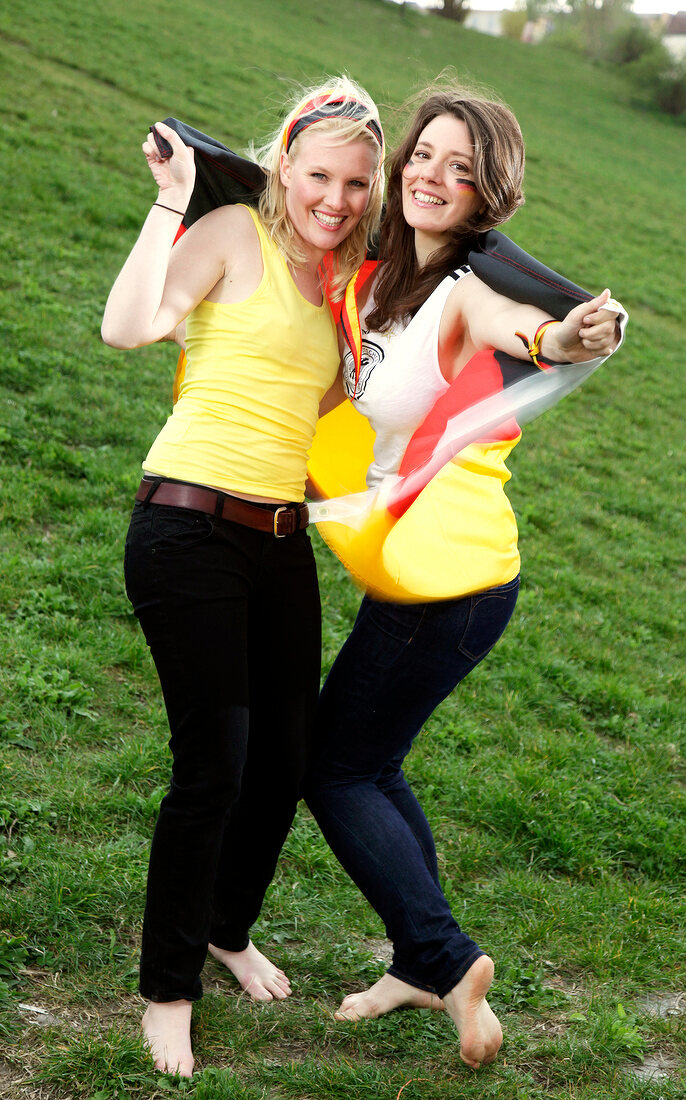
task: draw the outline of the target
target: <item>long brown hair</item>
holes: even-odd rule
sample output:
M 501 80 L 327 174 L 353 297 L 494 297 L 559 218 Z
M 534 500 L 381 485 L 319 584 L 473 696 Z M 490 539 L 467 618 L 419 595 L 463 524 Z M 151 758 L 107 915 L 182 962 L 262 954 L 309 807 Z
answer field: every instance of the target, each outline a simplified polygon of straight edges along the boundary
M 379 277 L 374 293 L 375 307 L 366 319 L 370 329 L 381 331 L 393 322 L 413 316 L 447 273 L 464 262 L 477 235 L 508 220 L 523 202 L 522 183 L 524 168 L 524 146 L 520 128 L 512 112 L 499 102 L 470 94 L 466 89 L 454 86 L 448 89 L 430 89 L 416 111 L 407 136 L 390 160 L 387 206 L 382 224 L 379 253 L 382 262 Z M 421 133 L 432 120 L 440 115 L 450 115 L 466 123 L 474 145 L 473 177 L 482 201 L 481 209 L 467 221 L 451 230 L 449 241 L 420 269 L 415 253 L 414 231 L 404 219 L 402 205 L 402 172 L 415 149 Z

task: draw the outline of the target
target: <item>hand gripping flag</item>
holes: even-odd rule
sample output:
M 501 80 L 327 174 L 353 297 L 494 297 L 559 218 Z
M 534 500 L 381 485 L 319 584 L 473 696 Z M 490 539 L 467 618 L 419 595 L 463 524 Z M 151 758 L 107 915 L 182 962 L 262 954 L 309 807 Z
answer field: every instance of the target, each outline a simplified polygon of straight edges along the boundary
M 162 120 L 175 131 L 186 145 L 195 150 L 196 178 L 193 192 L 183 222 L 184 226 L 188 227 L 205 214 L 219 206 L 240 202 L 255 205 L 265 185 L 265 174 L 259 165 L 241 157 L 214 139 L 176 119 L 170 117 Z
M 438 400 L 408 441 L 397 477 L 389 478 L 373 491 L 366 488 L 365 476 L 372 459 L 374 434 L 367 420 L 347 401 L 320 420 L 310 454 L 308 476 L 324 500 L 310 505 L 310 515 L 325 540 L 359 584 L 376 597 L 398 601 L 421 601 L 457 597 L 501 583 L 503 569 L 518 563 L 516 527 L 512 516 L 509 541 L 502 542 L 502 528 L 489 534 L 488 511 L 502 505 L 502 485 L 511 476 L 503 463 L 520 436 L 522 426 L 578 387 L 604 361 L 604 357 L 583 363 L 558 365 L 541 361 L 540 368 L 495 349 L 477 353 Z M 493 290 L 515 301 L 536 305 L 560 321 L 572 308 L 594 296 L 537 261 L 497 230 L 478 235 L 467 261 L 473 272 Z M 184 221 L 184 229 L 215 206 L 236 202 L 256 203 L 265 181 L 262 169 L 206 135 L 171 117 L 165 120 L 196 153 L 196 184 Z M 370 258 L 348 286 L 339 319 L 359 376 L 362 342 L 356 296 L 377 265 Z M 175 380 L 175 400 L 184 375 L 185 357 L 182 352 Z M 617 311 L 623 329 L 627 314 L 612 301 L 607 308 Z

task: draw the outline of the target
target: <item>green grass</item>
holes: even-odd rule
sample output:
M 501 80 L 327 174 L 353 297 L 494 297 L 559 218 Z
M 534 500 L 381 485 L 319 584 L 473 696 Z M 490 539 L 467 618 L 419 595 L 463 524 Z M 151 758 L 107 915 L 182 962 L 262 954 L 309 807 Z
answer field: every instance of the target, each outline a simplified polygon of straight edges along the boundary
M 200 1100 L 380 1100 L 674 1098 L 684 1095 L 684 841 L 684 717 L 682 296 L 686 243 L 680 219 L 686 161 L 682 127 L 632 106 L 628 87 L 612 72 L 560 51 L 497 40 L 376 0 L 237 3 L 47 0 L 0 12 L 0 150 L 4 172 L 0 298 L 4 352 L 0 396 L 0 1095 L 9 1100 L 149 1100 L 178 1093 Z M 457 917 L 498 961 L 493 997 L 507 1035 L 499 1063 L 476 1076 L 460 1063 L 453 1031 L 443 1016 L 408 1012 L 351 1027 L 333 1022 L 339 997 L 383 972 L 381 923 L 341 872 L 305 810 L 297 816 L 255 937 L 289 970 L 296 992 L 286 1005 L 253 1006 L 211 961 L 205 972 L 207 996 L 193 1015 L 198 1072 L 190 1084 L 154 1076 L 138 1039 L 137 953 L 149 839 L 168 773 L 165 716 L 147 650 L 124 597 L 121 570 L 123 540 L 140 461 L 169 407 L 174 354 L 165 347 L 120 355 L 98 341 L 103 302 L 153 194 L 138 149 L 148 123 L 172 113 L 238 147 L 270 129 L 289 83 L 345 68 L 377 95 L 393 136 L 403 124 L 392 112 L 406 94 L 447 65 L 496 89 L 516 110 L 528 142 L 527 203 L 508 230 L 522 245 L 590 288 L 608 284 L 632 314 L 627 347 L 580 391 L 531 426 L 512 459 L 511 497 L 520 520 L 524 586 L 515 618 L 496 651 L 428 722 L 408 769 L 437 834 L 443 879 Z M 319 542 L 327 668 L 349 629 L 359 596 Z M 644 1082 L 627 1069 L 661 1056 L 668 1076 Z

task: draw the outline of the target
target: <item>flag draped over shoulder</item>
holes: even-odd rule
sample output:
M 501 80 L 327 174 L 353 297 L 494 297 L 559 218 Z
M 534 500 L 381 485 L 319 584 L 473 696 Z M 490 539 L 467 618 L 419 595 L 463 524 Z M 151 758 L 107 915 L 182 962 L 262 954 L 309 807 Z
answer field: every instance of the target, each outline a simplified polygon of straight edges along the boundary
M 576 388 L 605 360 L 559 365 L 541 362 L 539 367 L 495 349 L 477 353 L 436 403 L 408 441 L 398 474 L 373 491 L 366 488 L 365 476 L 373 456 L 374 435 L 369 423 L 348 400 L 319 421 L 308 464 L 309 478 L 324 500 L 310 505 L 310 513 L 325 540 L 356 580 L 375 597 L 400 601 L 445 599 L 483 590 L 494 583 L 483 563 L 497 557 L 498 547 L 474 546 L 472 552 L 455 555 L 455 543 L 465 546 L 464 530 L 472 515 L 489 506 L 488 493 L 499 491 L 509 476 L 503 461 L 520 436 L 522 426 Z M 495 291 L 515 301 L 535 305 L 561 321 L 573 307 L 594 296 L 534 259 L 499 231 L 492 230 L 478 236 L 467 261 L 474 274 Z M 214 207 L 236 202 L 257 203 L 265 181 L 262 168 L 174 118 L 165 120 L 196 153 L 196 184 L 184 221 L 185 228 Z M 349 285 L 340 308 L 340 323 L 358 374 L 363 350 L 356 295 L 375 269 L 375 259 L 368 259 Z M 482 475 L 492 463 L 494 447 L 503 470 L 498 487 Z M 175 381 L 175 400 L 185 364 L 182 353 Z
M 176 119 L 170 117 L 162 120 L 175 131 L 186 145 L 195 150 L 196 178 L 193 193 L 182 223 L 188 227 L 205 214 L 219 206 L 240 202 L 255 205 L 265 185 L 265 174 L 259 165 L 240 156 L 216 140 Z

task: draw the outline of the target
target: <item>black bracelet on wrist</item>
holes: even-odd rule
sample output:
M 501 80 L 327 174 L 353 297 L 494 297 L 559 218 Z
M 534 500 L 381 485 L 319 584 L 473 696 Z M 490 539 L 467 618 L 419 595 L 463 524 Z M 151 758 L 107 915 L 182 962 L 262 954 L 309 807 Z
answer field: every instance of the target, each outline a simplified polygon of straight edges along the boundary
M 168 206 L 159 202 L 155 202 L 152 206 L 157 206 L 174 213 L 181 217 L 185 217 L 185 212 L 182 212 Z

